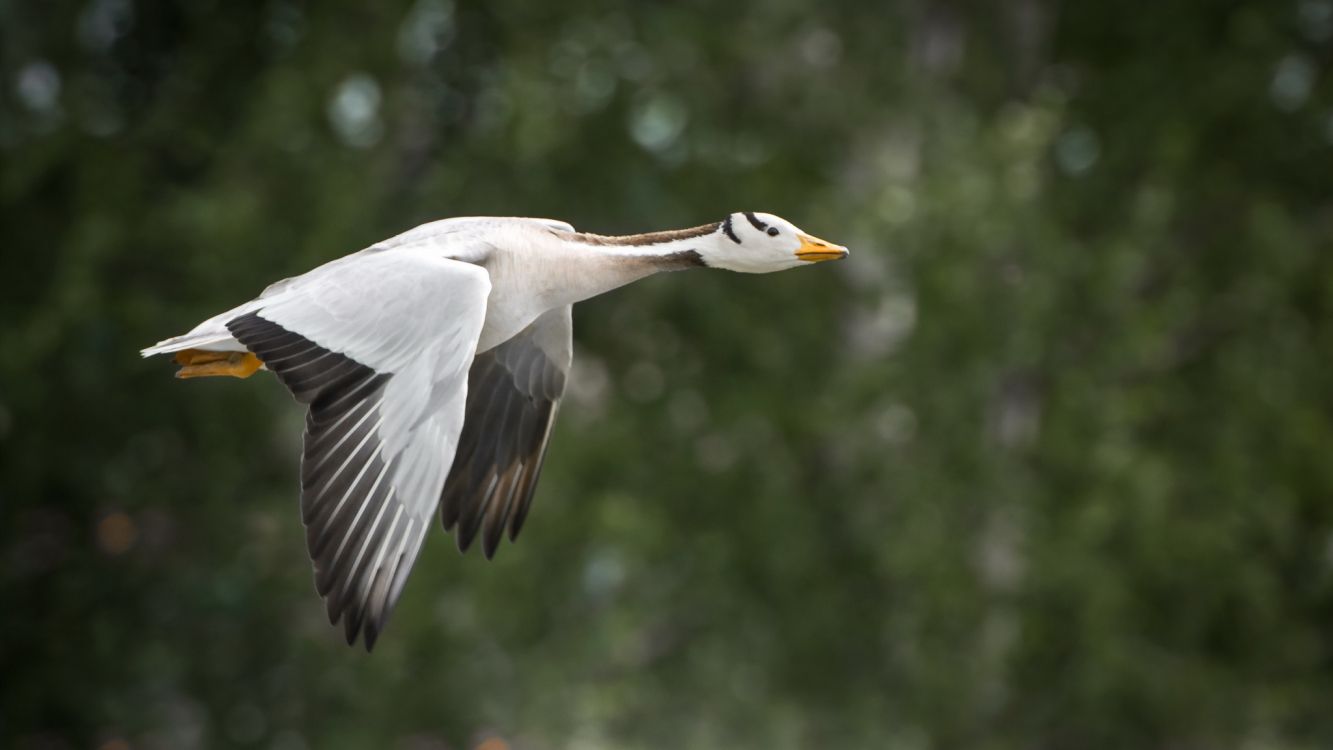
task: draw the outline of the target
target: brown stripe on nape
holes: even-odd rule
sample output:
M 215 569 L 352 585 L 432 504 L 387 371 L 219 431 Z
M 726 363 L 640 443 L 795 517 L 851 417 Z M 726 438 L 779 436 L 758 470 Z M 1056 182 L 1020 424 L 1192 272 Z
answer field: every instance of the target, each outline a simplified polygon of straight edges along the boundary
M 608 246 L 643 246 L 659 244 L 709 235 L 717 231 L 721 225 L 720 221 L 690 228 L 631 235 L 615 236 L 607 236 L 577 232 L 553 231 L 563 238 L 584 244 Z

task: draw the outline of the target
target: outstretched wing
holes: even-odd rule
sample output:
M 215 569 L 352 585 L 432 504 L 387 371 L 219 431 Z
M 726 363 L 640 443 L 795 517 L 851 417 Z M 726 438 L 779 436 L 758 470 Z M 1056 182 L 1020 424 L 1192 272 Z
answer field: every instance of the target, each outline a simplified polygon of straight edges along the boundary
M 510 340 L 476 356 L 470 371 L 465 420 L 454 465 L 442 494 L 441 515 L 445 530 L 456 529 L 459 549 L 466 551 L 480 530 L 484 555 L 491 559 L 506 528 L 512 541 L 519 532 L 532 502 L 533 494 L 571 362 L 571 310 L 568 306 L 547 312 Z
M 227 329 L 291 390 L 297 401 L 308 405 L 301 469 L 301 505 L 318 591 L 324 597 L 331 623 L 342 620 L 349 645 L 363 632 L 368 651 L 382 630 L 418 554 L 454 456 L 463 422 L 467 377 L 484 317 L 490 279 L 481 267 L 443 258 L 437 253 L 405 248 L 361 254 L 305 283 L 292 286 L 226 323 Z

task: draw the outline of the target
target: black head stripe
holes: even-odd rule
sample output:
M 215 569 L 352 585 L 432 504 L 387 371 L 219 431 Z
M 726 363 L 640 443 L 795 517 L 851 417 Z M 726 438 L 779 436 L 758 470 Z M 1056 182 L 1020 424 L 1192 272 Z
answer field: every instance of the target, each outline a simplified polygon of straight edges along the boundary
M 723 232 L 734 242 L 741 245 L 741 241 L 732 228 L 732 220 L 730 214 L 723 224 L 722 227 Z
M 753 212 L 746 211 L 744 214 L 748 220 L 754 227 L 760 231 L 764 231 L 769 227 L 766 223 L 758 219 Z

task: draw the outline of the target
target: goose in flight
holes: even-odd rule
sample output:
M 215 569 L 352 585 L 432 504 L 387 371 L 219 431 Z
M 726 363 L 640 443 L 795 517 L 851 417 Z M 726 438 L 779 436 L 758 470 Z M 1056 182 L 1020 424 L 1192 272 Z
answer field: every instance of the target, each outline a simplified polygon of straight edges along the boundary
M 484 555 L 490 559 L 505 532 L 513 541 L 527 516 L 571 362 L 571 305 L 657 272 L 705 267 L 760 274 L 847 256 L 847 249 L 812 237 L 779 216 L 740 211 L 719 222 L 687 229 L 625 236 L 582 234 L 565 222 L 525 218 L 457 218 L 431 222 L 266 288 L 258 297 L 142 351 L 143 356 L 172 353 L 180 367 L 177 377 L 246 376 L 269 369 L 307 409 L 301 464 L 301 509 L 316 581 L 332 625 L 341 620 L 349 646 L 361 635 L 370 651 L 397 600 L 438 506 L 444 530 L 456 532 L 459 549 L 465 551 L 479 534 Z

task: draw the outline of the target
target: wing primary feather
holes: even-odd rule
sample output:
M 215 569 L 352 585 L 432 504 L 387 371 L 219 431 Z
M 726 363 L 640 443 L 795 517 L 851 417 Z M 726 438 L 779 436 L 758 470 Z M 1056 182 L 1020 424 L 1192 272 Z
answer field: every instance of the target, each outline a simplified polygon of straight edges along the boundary
M 469 549 L 476 534 L 482 517 L 479 512 L 471 512 L 460 519 L 459 523 L 455 530 L 457 545 L 460 552 L 465 552 Z M 492 466 L 483 476 L 480 486 L 485 487 L 475 499 L 474 505 L 480 506 L 489 500 L 499 480 L 499 476 Z
M 543 467 L 545 455 L 549 444 L 549 436 L 555 420 L 555 416 L 558 411 L 558 404 L 554 404 L 548 413 L 542 439 L 532 471 L 529 488 L 520 504 L 515 510 L 509 526 L 509 538 L 511 542 L 515 541 L 525 521 L 532 504 L 533 495 Z
M 465 421 L 454 463 L 443 490 L 441 500 L 441 522 L 446 530 L 453 530 L 459 550 L 466 551 L 480 534 L 482 554 L 492 558 L 506 532 L 511 540 L 515 539 L 530 509 L 560 399 L 565 385 L 569 346 L 569 317 L 567 308 L 547 314 L 512 339 L 475 358 L 470 372 Z
M 321 414 L 330 414 L 350 404 L 362 400 L 379 388 L 387 385 L 390 375 L 383 374 L 368 374 L 357 377 L 348 376 L 339 382 L 312 394 L 309 402 L 312 409 L 312 414 L 318 422 Z
M 397 539 L 395 551 L 382 562 L 378 561 L 368 597 L 369 613 L 364 631 L 365 646 L 368 652 L 372 650 L 379 633 L 382 631 L 392 607 L 389 596 L 392 589 L 392 584 L 403 559 L 406 546 L 409 542 L 413 518 L 402 518 L 401 513 L 395 516 L 390 536 Z M 400 522 L 405 526 L 399 530 Z M 387 545 L 382 551 L 387 550 Z
M 354 371 L 358 367 L 354 361 L 343 358 L 335 358 L 331 352 L 290 367 L 287 371 L 287 376 L 304 391 L 314 390 L 323 385 L 340 381 L 348 374 Z M 307 370 L 313 365 L 324 363 L 324 367 Z M 335 362 L 331 366 L 327 365 L 329 361 Z
M 365 574 L 363 561 L 370 562 L 366 555 L 367 551 L 373 547 L 378 547 L 384 533 L 381 529 L 380 523 L 389 507 L 389 503 L 381 503 L 370 526 L 363 535 L 361 544 L 347 574 L 341 577 L 342 585 L 337 588 L 337 598 L 342 599 L 349 646 L 353 643 L 363 621 L 365 613 L 364 600 L 367 586 L 361 582 Z M 358 605 L 351 607 L 351 617 L 347 616 L 348 604 Z M 349 594 L 354 595 L 349 602 Z
M 497 489 L 495 498 L 491 500 L 482 528 L 482 549 L 484 557 L 488 560 L 492 559 L 504 534 L 506 521 L 516 495 L 522 488 L 526 469 L 522 463 L 517 463 L 510 468 L 504 481 Z
M 347 569 L 339 563 L 345 562 L 344 553 L 349 549 L 349 545 L 364 538 L 366 532 L 362 528 L 363 514 L 376 498 L 374 493 L 388 467 L 380 460 L 380 471 L 371 490 L 363 497 L 354 514 L 340 527 L 335 527 L 330 523 L 327 527 L 326 539 L 321 543 L 320 552 L 324 550 L 328 542 L 336 535 L 339 539 L 338 543 L 328 561 L 331 578 L 341 578 Z M 325 517 L 329 519 L 346 518 L 341 512 L 341 508 L 357 485 L 354 481 L 347 489 L 338 503 L 337 507 Z M 369 467 L 374 459 L 374 455 L 367 462 L 362 471 Z
M 490 407 L 491 401 L 485 374 L 489 372 L 494 365 L 493 355 L 489 352 L 477 357 L 469 374 L 469 391 L 465 411 L 464 424 L 455 454 L 452 470 L 442 491 L 441 508 L 441 524 L 446 531 L 453 529 L 459 520 L 462 508 L 460 500 L 464 493 L 462 489 L 473 481 L 473 457 L 479 446 L 477 436 L 487 422 L 484 412 Z
M 267 362 L 289 368 L 318 359 L 323 355 L 332 354 L 305 339 L 299 339 L 266 350 Z
M 388 465 L 381 460 L 376 460 L 379 450 L 377 446 L 376 451 L 366 462 L 366 469 L 378 463 L 378 472 L 370 487 L 366 492 L 356 516 L 342 528 L 335 528 L 329 519 L 337 518 L 342 505 L 359 482 L 353 482 L 335 508 L 316 515 L 316 521 L 320 523 L 322 533 L 318 546 L 312 545 L 311 554 L 320 557 L 328 544 L 337 535 L 341 535 L 329 566 L 331 571 L 336 567 L 345 547 L 357 527 L 357 519 L 371 501 L 379 497 L 382 483 L 388 472 Z
M 485 386 L 487 381 L 478 384 L 478 392 L 475 398 L 469 393 L 469 402 L 462 433 L 460 437 L 460 449 L 463 454 L 462 459 L 456 456 L 453 470 L 442 494 L 442 522 L 446 530 L 456 529 L 460 523 L 466 524 L 472 505 L 464 502 L 476 485 L 485 480 L 489 464 L 481 452 L 493 446 L 483 442 L 483 436 L 499 422 L 500 415 L 496 413 L 507 405 Z
M 370 407 L 348 430 L 348 434 L 340 439 L 330 450 L 327 456 L 321 459 L 321 463 L 312 468 L 310 489 L 317 494 L 322 494 L 325 489 L 341 475 L 357 456 L 361 448 L 375 435 L 375 431 L 383 421 L 375 407 Z M 345 456 L 334 471 L 326 476 L 321 473 L 329 458 L 333 457 L 343 444 L 351 445 Z M 370 428 L 362 430 L 358 428 L 372 416 L 376 416 L 376 420 Z M 350 444 L 351 437 L 360 435 L 357 443 Z
M 493 423 L 483 423 L 489 426 L 492 435 L 487 443 L 483 443 L 474 460 L 481 466 L 491 467 L 490 473 L 502 478 L 508 463 L 508 456 L 504 453 L 508 443 L 513 439 L 513 427 L 511 419 L 517 409 L 523 408 L 521 404 L 522 398 L 511 398 L 503 399 L 503 405 L 497 420 Z M 487 506 L 493 496 L 494 484 L 478 502 L 468 503 L 463 510 L 460 524 L 466 532 L 468 546 L 479 528 Z
M 250 349 L 262 349 L 267 352 L 277 352 L 286 347 L 309 342 L 305 339 L 261 317 L 255 311 L 229 321 L 226 325 L 230 332 L 240 340 L 240 336 L 245 336 L 244 344 Z

